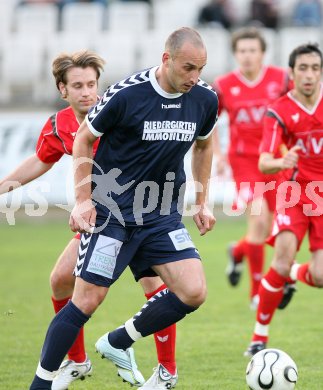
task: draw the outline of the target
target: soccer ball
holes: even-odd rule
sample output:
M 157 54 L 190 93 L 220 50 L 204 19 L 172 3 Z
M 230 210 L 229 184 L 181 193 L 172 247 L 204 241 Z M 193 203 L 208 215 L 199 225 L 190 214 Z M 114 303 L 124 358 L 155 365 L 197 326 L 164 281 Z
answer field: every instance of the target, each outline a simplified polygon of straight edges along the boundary
M 277 349 L 264 349 L 254 355 L 248 364 L 246 371 L 246 380 L 248 385 L 251 390 L 291 390 L 295 388 L 298 377 L 298 370 L 296 365 L 292 358 L 286 353 Z

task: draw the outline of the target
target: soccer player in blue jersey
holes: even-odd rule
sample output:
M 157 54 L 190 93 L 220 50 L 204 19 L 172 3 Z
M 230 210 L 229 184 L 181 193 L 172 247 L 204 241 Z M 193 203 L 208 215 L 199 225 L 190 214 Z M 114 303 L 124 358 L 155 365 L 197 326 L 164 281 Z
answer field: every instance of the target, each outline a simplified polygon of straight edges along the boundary
M 170 35 L 166 42 L 161 65 L 138 73 L 110 87 L 99 102 L 90 112 L 78 131 L 73 148 L 75 168 L 75 185 L 76 203 L 70 217 L 71 229 L 82 233 L 78 262 L 75 269 L 76 283 L 72 299 L 56 316 L 50 324 L 43 347 L 37 371 L 30 389 L 50 389 L 55 373 L 82 326 L 86 323 L 107 294 L 109 288 L 129 264 L 136 278 L 146 275 L 158 274 L 168 287 L 151 298 L 134 317 L 130 318 L 123 326 L 101 337 L 96 344 L 97 351 L 115 364 L 122 379 L 143 389 L 173 388 L 175 376 L 165 375 L 161 367 L 146 383 L 136 365 L 132 344 L 139 339 L 175 323 L 197 309 L 206 299 L 206 282 L 199 254 L 181 220 L 185 187 L 184 156 L 192 145 L 192 170 L 196 185 L 196 200 L 194 220 L 202 236 L 213 228 L 215 219 L 207 206 L 207 189 L 212 159 L 212 131 L 217 119 L 218 99 L 213 90 L 198 78 L 207 60 L 206 48 L 199 34 L 191 28 L 181 28 Z M 92 147 L 98 136 L 101 140 L 93 162 Z

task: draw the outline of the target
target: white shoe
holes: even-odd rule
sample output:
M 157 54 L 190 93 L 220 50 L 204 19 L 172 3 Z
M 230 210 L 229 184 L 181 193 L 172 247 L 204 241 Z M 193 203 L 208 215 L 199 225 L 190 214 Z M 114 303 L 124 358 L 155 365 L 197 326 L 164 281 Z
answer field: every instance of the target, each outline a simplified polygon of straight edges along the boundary
M 144 377 L 138 369 L 135 360 L 134 352 L 133 348 L 129 348 L 125 350 L 112 347 L 108 340 L 108 332 L 97 341 L 95 345 L 96 349 L 102 356 L 102 358 L 105 358 L 113 362 L 116 366 L 118 370 L 118 375 L 125 381 L 132 385 L 139 386 L 143 385 L 145 381 Z
M 65 360 L 61 365 L 52 383 L 52 390 L 67 390 L 69 385 L 73 382 L 78 379 L 84 380 L 86 376 L 91 376 L 92 370 L 92 366 L 91 361 L 87 358 L 85 362 L 81 363 L 77 363 L 72 360 Z
M 153 374 L 142 387 L 138 388 L 140 389 L 147 390 L 162 390 L 175 388 L 176 385 L 178 381 L 178 377 L 177 370 L 175 374 L 176 375 L 171 375 L 165 368 L 162 364 L 159 364 L 157 368 L 154 369 L 154 373 Z

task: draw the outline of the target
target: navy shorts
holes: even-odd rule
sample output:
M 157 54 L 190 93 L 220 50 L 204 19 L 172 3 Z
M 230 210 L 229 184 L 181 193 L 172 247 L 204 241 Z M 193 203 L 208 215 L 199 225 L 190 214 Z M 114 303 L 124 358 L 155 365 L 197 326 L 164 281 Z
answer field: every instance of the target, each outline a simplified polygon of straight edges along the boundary
M 79 249 L 79 254 L 76 266 L 73 274 L 88 282 L 100 286 L 109 287 L 117 280 L 129 264 L 136 281 L 145 276 L 156 276 L 156 274 L 151 268 L 151 266 L 161 264 L 192 258 L 200 259 L 198 251 L 195 247 L 187 230 L 182 222 L 171 220 L 172 224 L 167 219 L 157 224 L 146 227 L 135 227 L 107 226 L 101 233 L 86 234 L 82 234 Z

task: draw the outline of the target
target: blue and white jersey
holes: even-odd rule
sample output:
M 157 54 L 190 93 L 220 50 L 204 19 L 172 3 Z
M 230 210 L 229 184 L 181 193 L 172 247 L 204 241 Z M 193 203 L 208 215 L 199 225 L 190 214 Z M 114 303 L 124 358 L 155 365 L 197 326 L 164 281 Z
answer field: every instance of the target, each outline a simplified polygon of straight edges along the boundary
M 94 162 L 92 179 L 94 184 L 92 196 L 97 203 L 97 218 L 104 220 L 109 217 L 129 226 L 153 223 L 162 215 L 177 213 L 178 201 L 183 198 L 185 187 L 184 156 L 196 139 L 205 139 L 210 136 L 217 120 L 218 102 L 216 93 L 205 82 L 200 81 L 187 93 L 170 94 L 161 89 L 155 77 L 157 66 L 134 75 L 108 88 L 99 102 L 89 113 L 86 119 L 88 127 L 93 134 L 101 138 Z

